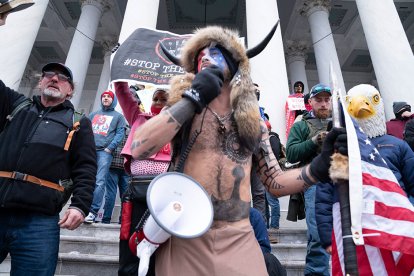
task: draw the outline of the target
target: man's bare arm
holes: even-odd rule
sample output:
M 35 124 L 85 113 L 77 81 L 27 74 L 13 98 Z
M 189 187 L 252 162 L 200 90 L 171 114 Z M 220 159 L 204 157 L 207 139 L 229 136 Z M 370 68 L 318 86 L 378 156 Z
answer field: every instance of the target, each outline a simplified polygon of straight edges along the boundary
M 163 111 L 158 115 L 149 120 L 136 130 L 131 148 L 132 155 L 134 159 L 145 159 L 157 152 L 165 145 L 171 141 L 183 124 L 185 122 L 193 116 L 195 112 L 194 104 L 187 99 L 184 98 L 169 108 Z
M 300 192 L 307 188 L 317 181 L 310 175 L 309 166 L 306 167 L 288 171 L 282 171 L 277 160 L 272 151 L 266 126 L 262 122 L 261 126 L 262 130 L 262 140 L 260 146 L 260 150 L 257 156 L 258 162 L 258 171 L 261 181 L 269 192 L 278 197 Z

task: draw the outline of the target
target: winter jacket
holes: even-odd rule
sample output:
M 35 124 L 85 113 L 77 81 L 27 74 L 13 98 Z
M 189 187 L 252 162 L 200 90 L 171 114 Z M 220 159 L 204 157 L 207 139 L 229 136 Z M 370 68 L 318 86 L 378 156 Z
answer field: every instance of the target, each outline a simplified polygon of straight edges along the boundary
M 398 139 L 403 139 L 403 133 L 407 122 L 412 118 L 414 118 L 414 114 L 409 117 L 410 118 L 399 119 L 395 118 L 390 120 L 391 121 L 386 122 L 386 133 L 395 137 L 400 138 Z
M 316 119 L 312 114 L 312 112 L 306 112 L 303 116 L 302 121 L 295 122 L 290 130 L 290 131 L 286 147 L 287 160 L 291 163 L 301 162 L 301 166 L 307 164 L 318 154 L 319 146 L 312 142 L 311 138 L 315 135 L 322 131 L 326 131 L 326 127 L 317 130 L 315 129 L 311 130 L 308 125 L 307 121 L 311 121 L 315 120 L 318 122 L 322 122 L 325 126 L 329 120 Z
M 308 164 L 318 153 L 319 147 L 310 139 L 320 131 L 326 131 L 326 127 L 321 127 L 327 125 L 328 120 L 316 119 L 311 111 L 303 114 L 302 120 L 294 123 L 290 131 L 286 147 L 286 152 L 287 160 L 291 163 L 301 162 L 301 166 Z M 290 196 L 287 220 L 296 221 L 305 218 L 305 206 L 303 193 L 299 193 Z M 308 121 L 316 122 L 318 124 L 312 123 L 313 126 L 322 123 L 317 127 L 309 128 L 310 123 L 306 122 Z
M 40 96 L 33 97 L 33 103 L 19 111 L 6 127 L 7 117 L 19 103 L 27 98 L 7 87 L 0 80 L 0 171 L 11 172 L 15 171 L 26 174 L 55 183 L 67 183 L 70 178 L 73 182 L 73 195 L 70 208 L 75 208 L 87 214 L 91 205 L 96 173 L 96 156 L 93 136 L 90 119 L 83 117 L 80 121 L 80 128 L 74 135 L 68 151 L 63 150 L 70 130 L 72 130 L 74 109 L 72 103 L 67 100 L 57 106 L 45 107 L 41 104 Z M 0 177 L 0 208 L 17 209 L 22 209 L 29 212 L 38 212 L 48 215 L 58 214 L 65 203 L 64 193 L 54 189 L 29 182 L 21 180 Z
M 142 112 L 139 107 L 136 100 L 130 91 L 129 87 L 127 82 L 115 82 L 115 92 L 120 104 L 126 119 L 131 128 L 130 134 L 124 147 L 121 154 L 125 157 L 124 167 L 127 173 L 131 175 L 130 166 L 132 158 L 131 146 L 133 139 L 134 134 L 137 129 L 149 119 L 153 116 Z M 159 151 L 155 154 L 149 157 L 148 159 L 158 161 L 171 161 L 170 148 L 170 144 L 166 144 L 164 148 Z
M 371 139 L 371 143 L 377 148 L 381 156 L 385 161 L 390 169 L 393 173 L 402 188 L 411 198 L 411 203 L 414 196 L 414 153 L 406 142 L 390 135 L 383 135 Z M 332 204 L 339 201 L 336 189 L 331 185 L 322 184 L 317 186 L 315 198 L 315 216 L 321 243 L 325 248 L 331 244 L 332 222 Z
M 104 107 L 101 102 L 101 109 L 90 114 L 89 113 L 89 117 L 92 122 L 92 129 L 93 129 L 96 148 L 98 150 L 103 150 L 107 148 L 113 152 L 121 142 L 124 137 L 125 133 L 126 123 L 123 115 L 116 111 L 115 112 L 115 107 L 117 104 L 117 98 L 115 97 L 112 103 L 109 107 Z

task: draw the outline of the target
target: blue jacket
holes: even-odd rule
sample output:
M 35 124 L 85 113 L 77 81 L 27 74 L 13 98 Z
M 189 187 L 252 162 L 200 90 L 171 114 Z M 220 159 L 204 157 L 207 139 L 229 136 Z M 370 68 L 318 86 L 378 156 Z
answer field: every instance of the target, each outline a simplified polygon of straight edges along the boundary
M 255 236 L 260 246 L 263 253 L 269 253 L 271 252 L 271 248 L 267 230 L 265 222 L 263 217 L 260 212 L 256 209 L 254 208 L 250 208 L 250 214 L 249 216 L 250 222 L 253 228 Z
M 378 150 L 395 176 L 400 185 L 410 198 L 410 199 L 413 204 L 414 194 L 414 153 L 406 142 L 391 135 L 384 135 L 378 137 L 372 138 L 371 142 Z M 318 231 L 321 241 L 322 246 L 325 248 L 331 244 L 332 224 L 333 224 L 332 215 L 332 206 L 334 202 L 338 202 L 338 198 L 337 191 L 332 184 L 323 184 L 321 185 L 317 185 L 315 201 L 315 214 Z
M 110 107 L 104 107 L 101 102 L 101 109 L 90 114 L 89 113 L 89 117 L 92 122 L 92 129 L 93 129 L 96 148 L 98 150 L 102 150 L 107 148 L 113 152 L 117 147 L 124 137 L 125 133 L 126 124 L 124 116 L 118 112 L 114 110 L 117 103 L 117 98 L 115 97 Z

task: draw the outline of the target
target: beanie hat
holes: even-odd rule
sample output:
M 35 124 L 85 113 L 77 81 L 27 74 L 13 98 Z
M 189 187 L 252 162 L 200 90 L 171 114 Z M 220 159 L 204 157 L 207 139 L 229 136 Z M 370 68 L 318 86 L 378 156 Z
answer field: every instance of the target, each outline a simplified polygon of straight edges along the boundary
M 393 111 L 396 117 L 401 116 L 402 113 L 406 111 L 411 111 L 411 106 L 406 102 L 394 102 L 393 105 Z
M 101 98 L 106 94 L 108 94 L 112 99 L 113 101 L 115 96 L 114 93 L 112 91 L 108 90 L 106 91 L 101 94 Z

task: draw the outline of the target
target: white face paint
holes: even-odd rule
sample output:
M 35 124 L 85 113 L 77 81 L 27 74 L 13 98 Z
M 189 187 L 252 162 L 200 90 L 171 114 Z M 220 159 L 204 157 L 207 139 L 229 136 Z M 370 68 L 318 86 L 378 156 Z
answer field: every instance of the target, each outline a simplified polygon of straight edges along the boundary
M 207 47 L 200 51 L 198 55 L 197 60 L 197 72 L 199 72 L 205 68 L 211 65 L 215 65 L 222 69 L 223 71 L 228 70 L 228 66 L 224 57 L 220 49 L 216 47 Z

